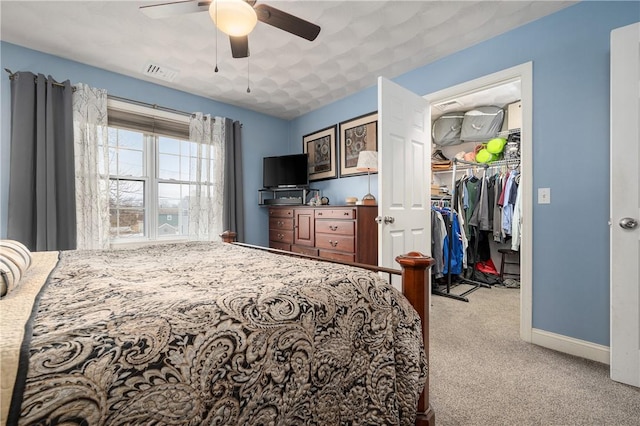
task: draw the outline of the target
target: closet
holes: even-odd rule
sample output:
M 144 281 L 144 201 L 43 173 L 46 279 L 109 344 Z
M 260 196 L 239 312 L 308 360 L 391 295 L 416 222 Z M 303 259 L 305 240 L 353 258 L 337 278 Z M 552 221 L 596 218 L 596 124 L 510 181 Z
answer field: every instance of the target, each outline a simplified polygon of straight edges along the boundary
M 520 80 L 515 80 L 432 105 L 432 125 L 435 134 L 438 119 L 451 117 L 451 122 L 440 120 L 441 129 L 452 130 L 463 115 L 499 113 L 503 116 L 499 127 L 490 132 L 492 136 L 485 139 L 483 134 L 476 138 L 468 134 L 460 141 L 448 134 L 433 135 L 433 141 L 445 141 L 433 144 L 431 181 L 432 227 L 432 254 L 437 261 L 432 270 L 432 293 L 469 302 L 467 295 L 481 287 L 501 286 L 519 289 L 520 269 L 520 224 L 522 220 L 521 195 L 521 181 L 520 133 L 521 123 Z

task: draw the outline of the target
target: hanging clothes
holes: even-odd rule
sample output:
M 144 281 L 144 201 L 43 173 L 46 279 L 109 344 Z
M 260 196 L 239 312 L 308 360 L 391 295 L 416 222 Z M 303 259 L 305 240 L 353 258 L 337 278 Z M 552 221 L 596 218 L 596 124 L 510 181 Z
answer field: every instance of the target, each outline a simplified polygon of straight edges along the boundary
M 489 202 L 487 184 L 487 178 L 485 177 L 479 180 L 477 199 L 478 200 L 472 213 L 470 221 L 470 225 L 477 227 L 481 231 L 487 231 L 491 229 L 489 218 Z
M 451 275 L 458 275 L 462 273 L 463 252 L 463 248 L 460 230 L 460 226 L 456 212 L 450 212 L 449 216 L 443 214 L 444 221 L 451 221 L 451 233 L 444 238 L 444 265 L 443 274 L 448 274 L 450 270 Z
M 440 278 L 444 276 L 444 250 L 448 247 L 444 245 L 447 234 L 447 230 L 445 222 L 441 213 L 436 208 L 432 208 L 431 222 L 432 248 L 432 255 L 434 259 L 434 263 L 432 267 L 432 272 L 435 276 L 435 278 Z
M 505 175 L 501 173 L 496 176 L 495 183 L 494 201 L 493 202 L 494 206 L 492 219 L 493 221 L 492 228 L 493 236 L 493 240 L 499 243 L 503 243 L 504 241 L 501 230 L 502 228 L 501 224 L 502 222 L 502 204 L 500 203 L 500 199 L 503 192 L 505 181 Z
M 468 246 L 469 231 L 468 224 L 465 220 L 465 213 L 469 206 L 468 205 L 469 194 L 466 187 L 467 178 L 464 177 L 456 181 L 454 195 L 453 208 L 458 218 L 463 248 L 463 269 L 466 269 L 468 264 L 467 250 Z
M 512 228 L 511 232 L 512 238 L 512 242 L 511 249 L 515 251 L 519 251 L 521 241 L 522 211 L 522 184 L 520 180 L 517 190 L 517 192 L 512 220 Z
M 467 223 L 471 226 L 477 226 L 479 220 L 472 220 L 474 211 L 478 204 L 481 193 L 481 180 L 474 176 L 470 178 L 466 181 L 466 188 L 469 194 L 468 207 L 465 212 L 465 218 Z M 473 237 L 473 233 L 469 227 L 469 234 Z
M 518 183 L 515 183 L 515 178 L 518 174 L 517 171 L 512 171 L 507 179 L 504 192 L 504 200 L 502 216 L 502 232 L 504 237 L 511 234 L 511 224 L 512 220 L 515 196 L 511 202 L 511 197 L 512 187 Z M 517 191 L 517 187 L 513 188 Z

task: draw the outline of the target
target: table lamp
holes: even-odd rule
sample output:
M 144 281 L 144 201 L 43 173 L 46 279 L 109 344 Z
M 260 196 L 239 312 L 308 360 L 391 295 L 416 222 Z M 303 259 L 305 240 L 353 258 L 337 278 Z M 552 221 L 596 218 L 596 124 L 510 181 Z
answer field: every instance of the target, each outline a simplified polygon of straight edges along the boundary
M 356 170 L 361 171 L 367 171 L 368 179 L 368 193 L 362 199 L 362 205 L 376 205 L 376 201 L 375 197 L 371 194 L 370 181 L 370 173 L 377 171 L 378 167 L 377 151 L 361 151 L 359 154 L 357 163 Z

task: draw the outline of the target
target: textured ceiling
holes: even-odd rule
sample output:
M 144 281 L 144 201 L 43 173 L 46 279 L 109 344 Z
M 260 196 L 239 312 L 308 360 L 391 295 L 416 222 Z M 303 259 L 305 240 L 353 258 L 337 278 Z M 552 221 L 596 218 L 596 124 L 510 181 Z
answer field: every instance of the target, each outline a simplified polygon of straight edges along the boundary
M 371 1 L 257 0 L 322 26 L 316 41 L 310 42 L 260 22 L 249 36 L 250 59 L 232 59 L 227 36 L 217 31 L 206 11 L 160 19 L 152 19 L 139 12 L 140 5 L 165 3 L 171 0 L 147 1 L 4 1 L 0 2 L 0 38 L 8 42 L 277 117 L 291 119 L 375 84 L 378 76 L 392 78 L 472 45 L 566 7 L 576 2 L 537 1 Z M 143 71 L 150 62 L 176 74 L 171 82 L 144 75 Z M 215 74 L 216 52 L 219 72 Z

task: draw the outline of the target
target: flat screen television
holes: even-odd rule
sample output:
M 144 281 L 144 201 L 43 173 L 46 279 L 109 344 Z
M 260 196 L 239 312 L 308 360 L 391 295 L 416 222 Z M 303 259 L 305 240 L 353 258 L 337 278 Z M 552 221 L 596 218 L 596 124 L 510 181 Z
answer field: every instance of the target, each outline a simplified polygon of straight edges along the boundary
M 263 157 L 263 187 L 271 189 L 276 188 L 299 188 L 308 187 L 309 183 L 308 174 L 308 155 L 306 154 L 298 154 L 279 156 Z

